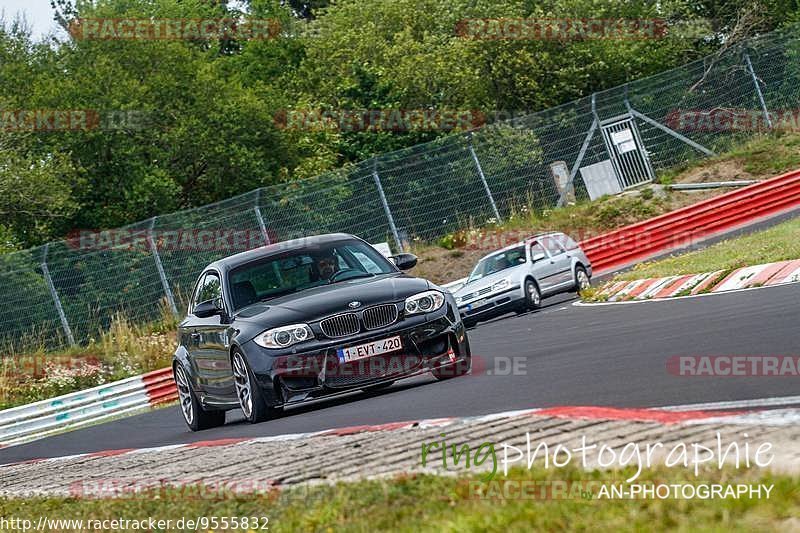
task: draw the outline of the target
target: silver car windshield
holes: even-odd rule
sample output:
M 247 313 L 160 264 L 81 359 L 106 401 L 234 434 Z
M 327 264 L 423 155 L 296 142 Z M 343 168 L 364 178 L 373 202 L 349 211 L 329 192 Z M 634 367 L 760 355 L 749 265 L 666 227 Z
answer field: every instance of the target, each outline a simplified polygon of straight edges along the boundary
M 468 278 L 467 283 L 471 282 L 512 267 L 526 262 L 525 246 L 519 246 L 494 255 L 488 256 L 480 260 Z

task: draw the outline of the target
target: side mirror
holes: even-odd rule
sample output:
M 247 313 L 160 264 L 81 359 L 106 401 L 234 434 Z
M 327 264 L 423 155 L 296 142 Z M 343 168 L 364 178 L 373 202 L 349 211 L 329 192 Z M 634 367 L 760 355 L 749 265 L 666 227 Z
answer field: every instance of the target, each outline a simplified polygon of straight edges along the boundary
M 537 262 L 546 258 L 546 255 L 543 253 L 536 253 L 532 258 L 532 262 Z
M 406 253 L 401 253 L 390 257 L 390 259 L 394 262 L 398 269 L 403 270 L 408 270 L 412 268 L 417 264 L 418 258 L 414 254 Z
M 218 300 L 209 300 L 200 303 L 194 308 L 193 313 L 196 316 L 200 318 L 208 318 L 215 315 L 222 315 L 222 309 L 218 304 Z

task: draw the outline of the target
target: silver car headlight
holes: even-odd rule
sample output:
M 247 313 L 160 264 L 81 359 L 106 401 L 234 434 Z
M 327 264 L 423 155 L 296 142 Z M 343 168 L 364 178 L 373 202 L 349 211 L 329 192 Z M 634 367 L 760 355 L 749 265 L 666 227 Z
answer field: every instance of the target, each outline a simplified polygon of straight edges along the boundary
M 315 338 L 313 332 L 307 324 L 295 324 L 271 329 L 263 332 L 254 338 L 255 343 L 265 348 L 283 348 Z
M 505 278 L 497 282 L 492 285 L 492 292 L 494 292 L 504 290 L 510 287 L 511 285 L 511 278 Z
M 444 295 L 440 292 L 435 290 L 431 290 L 417 294 L 406 299 L 404 306 L 406 315 L 411 315 L 421 313 L 426 313 L 434 311 L 442 307 L 444 303 L 445 299 Z

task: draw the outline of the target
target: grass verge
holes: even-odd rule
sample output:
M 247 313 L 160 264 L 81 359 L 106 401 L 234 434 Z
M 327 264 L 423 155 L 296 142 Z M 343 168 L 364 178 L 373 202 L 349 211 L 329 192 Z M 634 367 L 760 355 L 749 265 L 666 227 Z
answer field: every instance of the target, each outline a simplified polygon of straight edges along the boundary
M 614 280 L 631 280 L 656 277 L 693 274 L 721 270 L 728 271 L 747 266 L 800 258 L 800 218 L 796 218 L 759 232 L 719 242 L 703 249 L 650 262 L 640 263 L 631 270 L 617 276 Z
M 780 531 L 797 527 L 800 514 L 800 484 L 797 477 L 728 468 L 703 472 L 697 479 L 685 470 L 660 468 L 652 470 L 646 484 L 727 484 L 774 485 L 769 498 L 715 499 L 606 499 L 600 497 L 599 485 L 620 485 L 634 470 L 585 472 L 574 467 L 553 470 L 535 467 L 530 470 L 516 469 L 486 484 L 480 477 L 443 477 L 432 475 L 411 475 L 383 480 L 364 481 L 311 488 L 298 488 L 280 493 L 222 498 L 190 497 L 185 489 L 167 489 L 156 494 L 141 493 L 120 499 L 44 498 L 0 499 L 0 516 L 32 520 L 34 525 L 40 517 L 90 520 L 155 518 L 176 521 L 182 517 L 269 517 L 269 531 L 451 531 L 614 530 L 637 531 L 666 530 L 689 531 Z M 506 499 L 491 487 L 522 486 L 516 482 L 528 482 L 528 487 L 535 486 L 526 499 Z M 230 531 L 234 529 L 208 527 L 199 530 Z M 555 491 L 558 485 L 569 488 L 564 492 Z M 477 494 L 495 494 L 488 499 Z

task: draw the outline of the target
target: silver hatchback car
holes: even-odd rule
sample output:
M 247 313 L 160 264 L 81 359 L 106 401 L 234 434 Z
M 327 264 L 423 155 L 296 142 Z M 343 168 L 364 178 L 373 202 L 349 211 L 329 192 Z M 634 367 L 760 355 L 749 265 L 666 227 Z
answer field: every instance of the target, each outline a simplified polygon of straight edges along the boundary
M 588 258 L 575 241 L 563 233 L 550 232 L 533 235 L 524 240 L 483 257 L 477 264 L 463 285 L 454 292 L 460 313 L 466 325 L 473 325 L 477 322 L 511 311 L 521 312 L 540 307 L 542 298 L 563 292 L 583 290 L 591 286 L 592 267 Z

